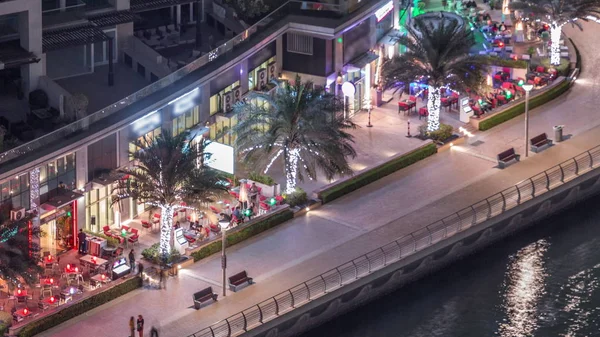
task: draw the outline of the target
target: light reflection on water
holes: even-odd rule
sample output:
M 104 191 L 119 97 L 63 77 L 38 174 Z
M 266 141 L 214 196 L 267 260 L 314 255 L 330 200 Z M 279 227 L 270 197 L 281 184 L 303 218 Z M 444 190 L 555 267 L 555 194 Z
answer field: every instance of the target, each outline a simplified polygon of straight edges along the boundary
M 600 337 L 600 206 L 600 196 L 541 223 L 530 230 L 519 233 L 449 267 L 356 310 L 304 335 L 304 337 L 340 336 L 347 337 L 486 337 L 490 336 L 507 337 Z
M 544 264 L 544 255 L 548 248 L 549 244 L 544 238 L 523 248 L 509 258 L 509 262 L 503 287 L 505 289 L 502 307 L 507 317 L 506 321 L 499 324 L 499 335 L 505 337 L 512 337 L 531 336 L 538 326 L 537 313 L 537 306 L 539 298 L 544 295 L 544 286 L 546 275 Z

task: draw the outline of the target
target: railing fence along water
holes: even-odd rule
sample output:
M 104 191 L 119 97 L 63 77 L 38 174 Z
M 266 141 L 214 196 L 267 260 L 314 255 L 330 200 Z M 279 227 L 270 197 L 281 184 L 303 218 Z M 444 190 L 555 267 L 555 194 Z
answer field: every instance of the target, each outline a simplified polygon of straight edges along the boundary
M 225 337 L 236 336 L 273 319 L 327 293 L 343 286 L 423 249 L 507 211 L 535 197 L 543 194 L 591 170 L 600 166 L 600 145 L 547 170 L 429 225 L 425 228 L 412 233 L 324 273 L 214 324 L 187 337 Z
M 45 135 L 41 137 L 0 154 L 0 164 L 43 147 L 81 131 L 86 130 L 90 125 L 99 121 L 142 99 L 163 89 L 209 63 L 214 61 L 223 55 L 231 51 L 236 47 L 240 45 L 253 35 L 263 31 L 288 15 L 302 15 L 332 17 L 341 17 L 346 13 L 339 5 L 291 0 L 277 9 L 240 34 L 183 67 L 142 89 L 104 108 L 81 119 Z M 362 1 L 361 6 L 373 1 Z

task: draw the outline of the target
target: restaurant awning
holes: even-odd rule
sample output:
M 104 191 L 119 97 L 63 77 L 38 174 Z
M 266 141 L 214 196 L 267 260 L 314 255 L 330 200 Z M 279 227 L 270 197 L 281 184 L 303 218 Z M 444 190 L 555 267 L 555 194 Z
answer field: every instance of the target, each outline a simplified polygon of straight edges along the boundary
M 57 189 L 55 195 L 48 200 L 48 201 L 41 205 L 42 209 L 47 210 L 57 209 L 64 206 L 68 205 L 72 202 L 84 196 L 84 195 L 78 192 L 73 191 L 66 189 Z
M 139 20 L 138 16 L 129 10 L 123 10 L 119 11 L 93 15 L 86 18 L 93 24 L 98 27 L 105 27 L 112 26 L 125 23 L 133 22 Z
M 366 65 L 379 58 L 379 55 L 371 51 L 369 51 L 356 58 L 347 64 L 346 66 L 349 66 L 354 67 L 360 69 L 364 68 L 365 66 Z
M 41 60 L 36 55 L 24 49 L 18 45 L 12 42 L 7 42 L 3 43 L 0 43 L 0 70 L 5 69 L 18 67 L 22 65 L 39 62 Z
M 90 23 L 70 27 L 44 31 L 43 34 L 43 49 L 44 53 L 55 50 L 106 41 L 111 39 L 99 28 Z

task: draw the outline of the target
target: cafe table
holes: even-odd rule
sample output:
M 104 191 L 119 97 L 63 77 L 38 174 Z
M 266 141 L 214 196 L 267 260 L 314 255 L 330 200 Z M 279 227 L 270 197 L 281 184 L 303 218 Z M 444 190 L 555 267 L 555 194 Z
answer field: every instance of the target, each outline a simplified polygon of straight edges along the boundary
M 117 238 L 118 237 L 123 238 L 125 246 L 126 247 L 128 247 L 128 243 L 129 239 L 130 238 L 135 234 L 130 232 L 129 231 L 117 229 L 111 229 L 110 231 L 113 237 Z
M 16 322 L 20 322 L 31 315 L 31 310 L 27 308 L 23 308 L 18 310 L 13 313 L 13 318 Z
M 90 267 L 97 268 L 104 265 L 108 262 L 108 260 L 92 255 L 88 254 L 80 258 L 80 262 L 88 267 L 88 272 L 90 268 Z
M 98 274 L 91 277 L 90 280 L 98 287 L 102 286 L 102 285 L 110 282 L 112 280 L 104 274 Z

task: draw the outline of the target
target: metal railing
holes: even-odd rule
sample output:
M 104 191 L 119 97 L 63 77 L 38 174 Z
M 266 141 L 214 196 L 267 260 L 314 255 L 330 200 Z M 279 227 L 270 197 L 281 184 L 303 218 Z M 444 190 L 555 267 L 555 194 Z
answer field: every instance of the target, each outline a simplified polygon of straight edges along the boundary
M 250 37 L 265 30 L 289 15 L 296 15 L 314 17 L 341 18 L 349 12 L 339 5 L 292 0 L 286 3 L 252 26 L 215 49 L 193 61 L 185 66 L 142 89 L 100 110 L 61 128 L 20 146 L 0 153 L 0 164 L 52 144 L 82 130 L 86 130 L 90 125 L 108 117 L 128 106 L 169 86 L 191 73 L 227 54 L 237 47 L 252 48 L 252 44 L 244 44 Z M 364 1 L 360 3 L 361 7 L 376 1 Z
M 600 166 L 600 145 L 562 163 L 506 189 L 412 233 L 313 278 L 199 331 L 187 337 L 223 337 L 236 336 L 258 326 L 343 286 L 402 259 L 445 239 L 505 212 L 535 197 L 543 194 L 591 170 Z

